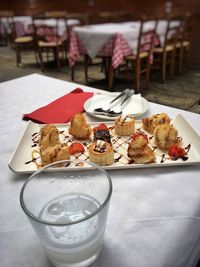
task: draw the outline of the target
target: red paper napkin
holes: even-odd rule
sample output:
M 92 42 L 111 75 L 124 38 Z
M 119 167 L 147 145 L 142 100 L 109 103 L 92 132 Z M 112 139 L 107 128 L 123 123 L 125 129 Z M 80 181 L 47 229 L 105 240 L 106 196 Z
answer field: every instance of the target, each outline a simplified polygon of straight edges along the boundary
M 51 103 L 36 110 L 31 113 L 23 115 L 23 119 L 26 120 L 33 120 L 34 122 L 41 123 L 47 123 L 45 124 L 54 123 L 65 123 L 69 121 L 76 113 L 85 111 L 83 106 L 86 100 L 92 97 L 93 93 L 89 92 L 84 92 L 82 89 L 78 88 L 67 94 L 65 95 L 52 102 Z

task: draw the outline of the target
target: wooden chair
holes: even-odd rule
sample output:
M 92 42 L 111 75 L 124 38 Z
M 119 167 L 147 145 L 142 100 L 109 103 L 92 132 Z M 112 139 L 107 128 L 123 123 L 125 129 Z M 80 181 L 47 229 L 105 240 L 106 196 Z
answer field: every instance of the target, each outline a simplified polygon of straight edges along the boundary
M 181 25 L 179 33 L 178 39 L 175 46 L 176 46 L 176 54 L 175 58 L 177 66 L 177 71 L 178 75 L 181 75 L 185 66 L 187 66 L 187 69 L 189 69 L 190 65 L 190 50 L 191 46 L 190 33 L 192 29 L 191 25 L 190 24 L 191 15 L 190 13 L 186 13 Z
M 18 68 L 19 66 L 22 61 L 22 53 L 26 51 L 34 51 L 35 54 L 34 47 L 34 41 L 33 36 L 22 36 L 20 37 L 16 37 L 14 40 L 14 47 L 16 54 L 16 64 Z M 36 53 L 35 56 L 36 58 Z M 36 60 L 37 62 L 37 59 Z
M 173 18 L 169 16 L 167 19 L 167 25 L 165 33 L 164 38 L 163 46 L 158 47 L 154 48 L 153 53 L 153 64 L 150 69 L 154 69 L 161 70 L 162 72 L 162 80 L 163 84 L 166 80 L 167 68 L 169 65 L 170 73 L 170 78 L 174 78 L 175 55 L 176 51 L 176 45 L 180 31 L 182 26 L 182 22 L 181 17 L 176 17 Z
M 143 16 L 141 20 L 140 28 L 139 33 L 137 49 L 135 53 L 124 58 L 124 63 L 120 66 L 119 66 L 118 70 L 112 71 L 111 69 L 109 72 L 109 89 L 112 89 L 113 85 L 113 80 L 115 77 L 119 78 L 123 78 L 127 80 L 135 80 L 135 86 L 134 88 L 137 93 L 141 91 L 141 87 L 140 83 L 142 74 L 145 74 L 146 86 L 148 88 L 149 88 L 150 76 L 150 65 L 152 58 L 156 32 L 157 25 L 157 21 L 156 19 L 154 25 L 153 29 L 145 30 L 145 23 L 149 21 L 146 16 Z
M 38 54 L 42 72 L 44 72 L 44 61 L 43 54 L 46 53 L 47 61 L 49 60 L 49 55 L 53 55 L 54 58 L 58 69 L 59 71 L 61 66 L 60 53 L 66 54 L 66 40 L 65 36 L 60 36 L 59 33 L 59 29 L 60 23 L 64 23 L 65 27 L 65 33 L 67 30 L 66 23 L 66 19 L 67 18 L 58 16 L 50 17 L 49 16 L 43 17 L 37 17 L 33 17 L 34 36 L 36 49 Z M 55 20 L 55 24 L 56 25 L 52 26 L 47 25 L 47 20 L 48 20 L 51 19 Z
M 17 27 L 21 27 L 24 28 L 24 25 L 21 23 L 20 22 L 18 23 L 13 20 L 12 22 L 11 37 L 11 44 L 15 51 L 16 55 L 16 66 L 19 67 L 19 66 L 22 61 L 22 55 L 24 52 L 31 51 L 34 53 L 36 61 L 37 63 L 37 58 L 34 43 L 34 38 L 33 33 L 28 34 L 28 33 L 25 32 L 25 29 L 23 29 L 24 35 L 20 36 L 19 37 Z

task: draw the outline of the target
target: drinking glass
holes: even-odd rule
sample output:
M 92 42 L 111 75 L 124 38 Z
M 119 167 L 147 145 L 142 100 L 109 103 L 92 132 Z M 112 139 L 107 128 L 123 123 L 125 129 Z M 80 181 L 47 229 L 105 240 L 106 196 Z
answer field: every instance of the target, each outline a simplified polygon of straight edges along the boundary
M 90 162 L 83 162 L 79 160 L 72 161 L 66 160 L 51 164 L 35 172 L 25 183 L 22 188 L 20 195 L 20 202 L 23 210 L 30 221 L 44 248 L 49 258 L 56 267 L 81 267 L 90 265 L 98 256 L 102 247 L 108 209 L 110 199 L 112 192 L 112 184 L 111 179 L 106 171 L 97 165 Z M 62 165 L 66 167 L 55 168 Z M 80 167 L 84 165 L 84 169 Z

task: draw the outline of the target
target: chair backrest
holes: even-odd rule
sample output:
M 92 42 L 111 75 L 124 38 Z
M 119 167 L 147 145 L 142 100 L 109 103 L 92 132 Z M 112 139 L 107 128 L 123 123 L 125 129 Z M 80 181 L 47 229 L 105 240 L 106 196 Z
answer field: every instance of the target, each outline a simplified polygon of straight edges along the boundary
M 53 42 L 60 43 L 61 40 L 63 42 L 66 38 L 67 29 L 66 22 L 66 18 L 64 17 L 52 17 L 36 16 L 32 18 L 33 22 L 34 38 L 36 41 L 41 40 L 48 42 Z
M 185 40 L 192 41 L 190 40 L 191 36 L 190 36 L 193 29 L 194 24 L 193 26 L 192 21 L 193 15 L 189 12 L 187 12 L 184 16 L 182 25 L 183 29 L 183 40 Z
M 167 47 L 167 45 L 171 45 L 175 47 L 176 43 L 178 40 L 181 41 L 183 39 L 184 27 L 183 23 L 184 21 L 182 16 L 177 16 L 175 17 L 170 15 L 167 19 L 167 25 L 165 33 L 164 42 L 163 46 L 165 50 Z
M 139 33 L 137 49 L 137 57 L 139 60 L 140 54 L 143 51 L 148 52 L 149 62 L 153 53 L 153 49 L 156 44 L 157 44 L 156 31 L 158 23 L 158 22 L 157 18 L 150 18 L 144 15 L 143 15 L 140 22 L 140 26 Z

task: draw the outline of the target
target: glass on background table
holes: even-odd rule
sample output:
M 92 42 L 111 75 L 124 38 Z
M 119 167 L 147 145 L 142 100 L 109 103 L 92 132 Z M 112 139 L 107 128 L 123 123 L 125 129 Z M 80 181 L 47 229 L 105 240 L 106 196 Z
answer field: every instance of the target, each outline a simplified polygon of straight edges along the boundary
M 47 166 L 32 174 L 28 180 L 23 185 L 20 195 L 20 202 L 22 207 L 39 238 L 49 258 L 56 267 L 79 267 L 87 266 L 96 260 L 101 250 L 103 244 L 103 240 L 109 203 L 112 192 L 112 182 L 107 172 L 100 167 L 90 162 L 84 164 L 92 168 L 86 171 L 68 171 L 64 170 L 59 171 L 55 171 L 53 167 L 73 165 L 77 166 L 83 164 L 80 160 L 73 161 L 63 161 L 54 163 Z

